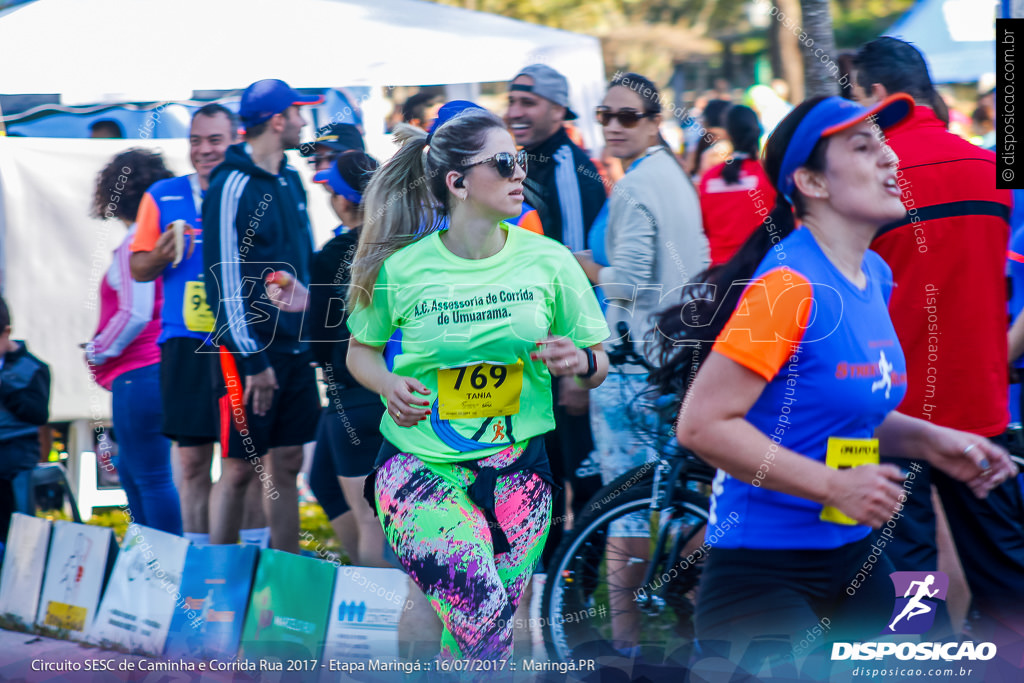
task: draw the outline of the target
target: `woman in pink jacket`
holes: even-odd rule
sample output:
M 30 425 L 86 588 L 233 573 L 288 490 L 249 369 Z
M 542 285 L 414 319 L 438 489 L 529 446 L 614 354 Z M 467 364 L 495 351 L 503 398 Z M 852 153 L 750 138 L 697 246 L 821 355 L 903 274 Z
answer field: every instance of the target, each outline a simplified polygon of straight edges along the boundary
M 118 447 L 115 464 L 128 499 L 129 511 L 135 523 L 180 535 L 182 527 L 179 497 L 173 482 L 170 457 L 170 442 L 161 432 L 162 407 L 159 380 L 160 353 L 156 342 L 161 326 L 159 315 L 163 296 L 161 281 L 141 283 L 132 279 L 129 267 L 130 245 L 134 236 L 136 214 L 144 193 L 154 182 L 172 177 L 159 154 L 141 149 L 130 149 L 116 156 L 98 175 L 91 213 L 97 218 L 121 220 L 129 230 L 113 255 L 113 261 L 100 283 L 100 316 L 96 334 L 86 346 L 86 358 L 95 381 L 112 392 L 113 424 Z

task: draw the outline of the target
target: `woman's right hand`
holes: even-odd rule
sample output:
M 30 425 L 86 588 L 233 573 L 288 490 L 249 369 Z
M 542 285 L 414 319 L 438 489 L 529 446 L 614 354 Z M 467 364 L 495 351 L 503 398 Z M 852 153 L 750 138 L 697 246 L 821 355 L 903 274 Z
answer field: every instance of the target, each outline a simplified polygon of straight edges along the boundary
M 431 390 L 414 378 L 391 374 L 385 386 L 384 396 L 387 401 L 387 410 L 391 418 L 398 426 L 412 427 L 430 415 L 430 401 L 415 396 L 414 392 L 423 395 L 429 395 Z
M 905 496 L 906 492 L 902 485 L 905 479 L 903 473 L 894 465 L 875 465 L 871 464 L 840 470 L 831 470 L 829 494 L 824 504 L 838 509 L 858 523 L 877 529 L 886 523 L 894 514 L 901 495 Z
M 288 273 L 284 271 L 278 271 L 268 275 L 265 281 L 266 294 L 273 305 L 285 312 L 303 312 L 309 305 L 309 290 Z

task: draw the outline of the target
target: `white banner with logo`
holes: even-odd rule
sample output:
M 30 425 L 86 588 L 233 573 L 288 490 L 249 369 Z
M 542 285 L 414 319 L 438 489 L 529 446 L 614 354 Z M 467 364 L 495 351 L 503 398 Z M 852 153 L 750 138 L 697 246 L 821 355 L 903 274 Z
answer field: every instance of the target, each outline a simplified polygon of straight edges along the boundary
M 323 661 L 333 660 L 344 661 L 365 659 L 382 660 L 394 660 L 398 658 L 398 623 L 408 601 L 408 576 L 401 571 L 391 568 L 372 568 L 344 566 L 338 568 L 327 632 Z
M 71 638 L 82 638 L 94 619 L 104 584 L 114 536 L 109 528 L 59 521 L 54 527 L 36 623 L 42 627 L 55 630 Z
M 182 577 L 189 541 L 179 536 L 134 524 L 129 527 L 97 616 L 88 635 L 89 641 L 100 645 L 117 644 L 136 654 L 162 655 L 171 621 L 176 609 L 187 609 L 181 593 Z

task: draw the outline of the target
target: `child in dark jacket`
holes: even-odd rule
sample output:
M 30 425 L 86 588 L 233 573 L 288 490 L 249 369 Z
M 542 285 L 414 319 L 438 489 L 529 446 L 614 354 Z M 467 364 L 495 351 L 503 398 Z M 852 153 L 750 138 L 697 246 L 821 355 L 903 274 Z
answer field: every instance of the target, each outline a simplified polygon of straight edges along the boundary
M 10 313 L 4 300 L 0 297 L 0 543 L 5 543 L 11 516 L 15 509 L 14 478 L 23 471 L 32 469 L 40 458 L 39 426 L 47 424 L 50 387 L 50 372 L 48 366 L 28 352 L 25 342 L 11 340 Z

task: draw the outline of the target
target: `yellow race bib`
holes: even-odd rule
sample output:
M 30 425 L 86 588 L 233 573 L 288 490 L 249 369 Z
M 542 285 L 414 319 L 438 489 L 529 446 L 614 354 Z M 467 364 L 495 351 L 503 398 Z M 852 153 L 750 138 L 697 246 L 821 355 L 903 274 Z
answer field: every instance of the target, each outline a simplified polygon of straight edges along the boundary
M 862 465 L 879 463 L 879 445 L 877 439 L 864 439 L 829 437 L 826 456 L 826 465 L 837 470 L 855 467 Z M 841 512 L 836 508 L 826 505 L 821 512 L 820 520 L 845 525 L 857 525 L 856 521 Z
M 214 328 L 214 317 L 207 304 L 206 297 L 206 291 L 202 281 L 187 281 L 183 299 L 183 315 L 185 326 L 190 330 L 196 332 L 212 332 Z
M 444 420 L 495 417 L 516 414 L 520 409 L 524 363 L 520 360 L 513 364 L 503 364 L 486 361 L 438 370 L 438 391 L 439 417 Z

